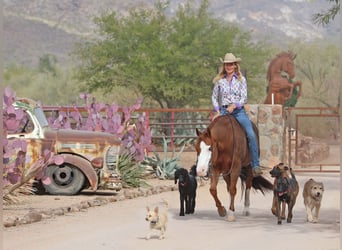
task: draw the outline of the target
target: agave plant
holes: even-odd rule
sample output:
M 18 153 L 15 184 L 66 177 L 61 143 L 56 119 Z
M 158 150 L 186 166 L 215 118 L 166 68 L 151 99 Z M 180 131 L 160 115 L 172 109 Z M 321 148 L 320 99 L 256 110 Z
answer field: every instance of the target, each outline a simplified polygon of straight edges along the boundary
M 148 186 L 144 179 L 144 170 L 139 164 L 138 166 L 134 156 L 134 155 L 126 153 L 121 155 L 120 155 L 119 159 L 118 170 L 120 172 L 121 178 L 122 178 L 124 187 L 137 187 Z
M 181 167 L 177 164 L 183 151 L 185 147 L 185 143 L 182 147 L 178 153 L 176 155 L 175 148 L 172 151 L 171 158 L 168 158 L 167 151 L 168 153 L 168 145 L 167 141 L 164 136 L 163 139 L 163 157 L 161 158 L 158 152 L 154 151 L 151 152 L 155 155 L 151 157 L 147 156 L 146 155 L 144 160 L 140 162 L 140 165 L 144 168 L 146 172 L 152 174 L 161 179 L 173 179 L 174 177 L 174 172 Z

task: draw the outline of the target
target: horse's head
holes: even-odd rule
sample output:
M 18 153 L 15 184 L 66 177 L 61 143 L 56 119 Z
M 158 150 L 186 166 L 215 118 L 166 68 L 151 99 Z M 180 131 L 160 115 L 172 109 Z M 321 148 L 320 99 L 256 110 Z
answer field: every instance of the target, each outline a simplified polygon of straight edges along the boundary
M 212 143 L 209 130 L 202 132 L 197 129 L 196 128 L 197 139 L 195 147 L 196 148 L 197 156 L 197 168 L 196 168 L 198 177 L 199 176 L 206 176 L 208 173 L 210 163 L 212 156 Z
M 281 71 L 282 72 L 286 72 L 291 80 L 295 77 L 295 68 L 294 61 L 296 57 L 296 54 L 294 54 L 290 51 L 288 52 L 282 52 L 278 54 L 277 55 L 270 63 L 267 75 L 267 79 L 269 80 L 274 77 L 279 75 Z
M 295 71 L 294 60 L 296 56 L 296 55 L 291 52 L 287 52 L 289 53 L 284 54 L 283 58 L 282 70 L 288 74 L 290 79 L 293 79 L 295 76 Z

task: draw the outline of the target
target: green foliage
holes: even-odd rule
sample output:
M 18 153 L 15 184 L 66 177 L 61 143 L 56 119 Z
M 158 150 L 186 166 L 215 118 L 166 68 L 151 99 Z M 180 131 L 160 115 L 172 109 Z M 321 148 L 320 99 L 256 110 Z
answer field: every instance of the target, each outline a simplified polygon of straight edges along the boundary
M 173 179 L 174 177 L 174 172 L 181 167 L 177 164 L 183 151 L 185 147 L 185 145 L 183 145 L 179 152 L 176 155 L 175 148 L 173 148 L 170 159 L 169 157 L 168 159 L 168 145 L 167 141 L 164 137 L 163 139 L 164 143 L 163 151 L 163 155 L 162 159 L 158 153 L 154 151 L 154 156 L 150 157 L 149 156 L 145 156 L 145 158 L 140 164 L 143 168 L 148 169 L 148 167 L 152 167 L 152 170 L 155 175 L 156 176 L 161 179 Z
M 284 106 L 287 107 L 295 107 L 298 100 L 298 92 L 297 87 L 293 89 L 293 92 L 291 98 L 284 103 Z
M 253 44 L 249 33 L 242 31 L 235 25 L 212 18 L 208 11 L 208 0 L 203 0 L 198 8 L 188 2 L 179 6 L 174 17 L 167 17 L 168 5 L 157 2 L 153 8 L 131 9 L 128 16 L 120 16 L 115 12 L 107 13 L 95 19 L 101 39 L 79 45 L 74 54 L 81 62 L 77 76 L 81 82 L 85 82 L 90 91 L 101 89 L 104 92 L 108 92 L 117 86 L 122 86 L 141 94 L 145 98 L 149 98 L 163 108 L 196 107 L 200 105 L 210 105 L 210 97 L 212 89 L 212 81 L 220 64 L 219 57 L 223 57 L 226 52 L 231 51 L 243 58 L 243 67 L 248 68 L 250 92 L 250 101 L 256 100 L 260 94 L 260 75 L 266 74 L 260 64 L 265 61 L 269 49 L 261 43 Z
M 71 71 L 63 70 L 61 69 L 53 57 L 46 55 L 41 58 L 40 63 L 37 67 L 37 69 L 33 69 L 23 66 L 9 65 L 4 71 L 4 83 L 16 92 L 17 96 L 30 98 L 32 99 L 41 101 L 45 105 L 70 105 L 78 101 L 76 98 L 79 94 L 82 85 L 75 80 Z
M 338 15 L 340 12 L 340 0 L 326 0 L 329 1 L 331 3 L 332 7 L 325 11 L 320 13 L 315 13 L 312 18 L 314 23 L 317 24 L 322 25 L 326 25 L 328 24 L 335 19 L 336 15 Z
M 46 73 L 50 73 L 54 76 L 58 75 L 57 74 L 56 70 L 56 66 L 57 60 L 55 56 L 51 55 L 44 55 L 39 59 L 39 63 L 38 68 L 39 72 Z
M 124 187 L 126 186 L 124 185 L 131 187 L 137 187 L 148 186 L 148 184 L 144 181 L 143 176 L 144 178 L 144 168 L 139 165 L 136 164 L 138 163 L 134 160 L 134 156 L 129 154 L 121 154 L 119 158 L 118 170 L 122 178 Z
M 298 101 L 298 105 L 305 106 L 314 106 L 335 107 L 340 105 L 339 94 L 340 96 L 340 81 L 337 76 L 339 75 L 340 68 L 339 67 L 339 62 L 340 48 L 334 44 L 333 45 L 321 40 L 310 43 L 302 43 L 298 41 L 291 45 L 291 50 L 296 52 L 297 56 L 295 60 L 296 76 L 296 80 L 299 80 L 303 82 L 302 87 L 303 96 Z

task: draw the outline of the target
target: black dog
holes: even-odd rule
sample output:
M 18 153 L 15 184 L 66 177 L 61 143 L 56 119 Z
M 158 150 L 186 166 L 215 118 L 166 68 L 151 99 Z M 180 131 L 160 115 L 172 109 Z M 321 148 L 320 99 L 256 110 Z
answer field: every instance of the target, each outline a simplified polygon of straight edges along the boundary
M 183 168 L 176 170 L 175 175 L 175 184 L 177 184 L 177 180 L 179 180 L 178 183 L 178 187 L 180 195 L 180 211 L 179 215 L 183 217 L 186 214 L 193 214 L 195 210 L 196 191 L 197 187 L 196 172 L 196 165 L 192 166 L 189 173 L 187 169 Z M 184 202 L 185 204 L 185 214 L 184 213 Z
M 285 211 L 286 203 L 288 206 L 288 212 L 287 223 L 291 223 L 293 215 L 292 211 L 295 204 L 296 200 L 299 190 L 299 186 L 294 174 L 290 168 L 286 166 L 282 163 L 277 164 L 279 165 L 274 166 L 270 172 L 271 176 L 275 178 L 274 181 L 274 193 L 273 202 L 271 210 L 274 215 L 278 217 L 278 224 L 282 224 L 282 219 L 285 219 Z

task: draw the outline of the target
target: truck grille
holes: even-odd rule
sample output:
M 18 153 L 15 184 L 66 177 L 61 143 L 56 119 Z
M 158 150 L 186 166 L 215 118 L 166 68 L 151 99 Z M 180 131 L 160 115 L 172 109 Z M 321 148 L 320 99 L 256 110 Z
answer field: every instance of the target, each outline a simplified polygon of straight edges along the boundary
M 118 161 L 119 157 L 120 146 L 112 146 L 110 147 L 109 147 L 106 153 L 105 159 L 106 163 L 108 169 L 114 170 L 116 169 L 116 165 Z

